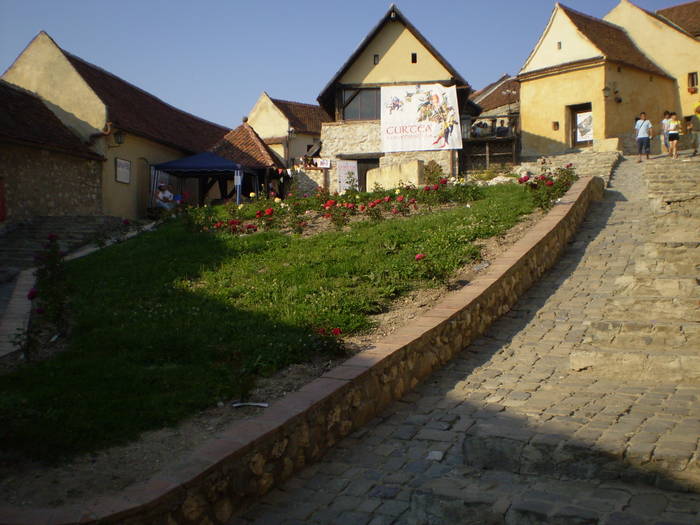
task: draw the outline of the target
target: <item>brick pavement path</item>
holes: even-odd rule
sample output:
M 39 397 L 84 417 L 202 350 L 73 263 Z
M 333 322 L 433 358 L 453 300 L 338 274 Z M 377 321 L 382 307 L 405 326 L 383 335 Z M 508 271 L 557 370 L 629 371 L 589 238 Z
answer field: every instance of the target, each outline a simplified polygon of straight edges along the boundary
M 371 423 L 345 439 L 320 462 L 304 470 L 235 519 L 230 524 L 486 524 L 697 525 L 700 521 L 700 461 L 697 447 L 700 434 L 700 382 L 695 375 L 681 373 L 673 351 L 698 355 L 697 280 L 693 289 L 687 275 L 688 252 L 697 253 L 697 243 L 659 243 L 649 237 L 656 229 L 640 165 L 626 160 L 618 167 L 604 201 L 593 205 L 582 228 L 556 266 L 520 300 L 515 307 L 453 361 Z M 649 280 L 649 266 L 667 268 L 663 287 Z M 647 361 L 618 357 L 632 350 L 655 359 L 650 373 Z M 650 180 L 670 166 L 660 161 L 649 165 Z M 670 294 L 667 289 L 675 280 L 687 287 Z M 679 265 L 668 255 L 668 250 L 682 250 Z M 699 163 L 685 166 L 700 179 Z M 698 270 L 696 257 L 690 271 Z M 664 372 L 653 373 L 658 364 Z

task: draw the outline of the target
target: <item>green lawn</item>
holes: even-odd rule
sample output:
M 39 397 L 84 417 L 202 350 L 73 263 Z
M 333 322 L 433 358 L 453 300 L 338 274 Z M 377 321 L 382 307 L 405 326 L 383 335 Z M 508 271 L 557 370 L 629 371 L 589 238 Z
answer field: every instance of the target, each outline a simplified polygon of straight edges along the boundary
M 291 363 L 305 361 L 319 352 L 334 353 L 343 351 L 335 338 L 319 336 L 317 330 L 339 328 L 346 334 L 371 328 L 371 315 L 382 311 L 392 300 L 414 288 L 434 286 L 466 262 L 479 257 L 479 249 L 472 241 L 504 232 L 534 208 L 531 195 L 516 185 L 485 187 L 484 198 L 467 207 L 379 222 L 355 222 L 350 232 L 330 232 L 304 238 L 268 232 L 245 236 L 193 233 L 178 221 L 67 264 L 72 289 L 70 306 L 72 325 L 68 350 L 50 360 L 28 365 L 0 378 L 0 439 L 5 447 L 42 459 L 53 459 L 133 440 L 143 431 L 170 425 L 215 403 L 244 395 L 257 374 L 268 374 Z M 418 252 L 427 256 L 416 262 Z

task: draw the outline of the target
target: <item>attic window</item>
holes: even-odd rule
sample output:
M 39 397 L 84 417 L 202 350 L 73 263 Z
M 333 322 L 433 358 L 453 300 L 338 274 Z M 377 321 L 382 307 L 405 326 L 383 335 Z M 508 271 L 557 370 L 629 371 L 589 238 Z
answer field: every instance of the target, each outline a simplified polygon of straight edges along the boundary
M 411 53 L 411 63 L 413 63 L 413 64 L 417 63 L 417 53 L 413 52 L 415 53 Z
M 375 64 L 376 66 L 379 62 L 380 57 L 379 56 L 378 54 L 374 54 L 373 59 L 374 66 Z
M 557 43 L 557 49 L 560 50 L 562 49 L 562 43 L 563 42 L 559 41 Z

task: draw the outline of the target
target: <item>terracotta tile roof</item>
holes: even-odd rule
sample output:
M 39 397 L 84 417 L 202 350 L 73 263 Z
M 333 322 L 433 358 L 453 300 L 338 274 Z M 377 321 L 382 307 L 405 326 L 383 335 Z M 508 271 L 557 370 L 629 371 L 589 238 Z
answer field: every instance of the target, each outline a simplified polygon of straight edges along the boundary
M 108 119 L 116 127 L 189 153 L 203 152 L 220 139 L 230 129 L 205 120 L 173 107 L 154 96 L 110 73 L 63 50 L 64 54 L 76 70 L 107 107 Z
M 272 102 L 282 111 L 289 121 L 291 126 L 294 127 L 297 132 L 320 135 L 321 131 L 321 123 L 333 121 L 330 117 L 320 106 L 316 105 L 289 101 L 271 98 Z
M 642 70 L 664 76 L 669 76 L 637 48 L 627 34 L 621 27 L 574 10 L 563 5 L 559 4 L 559 6 L 580 31 L 601 51 L 606 59 L 615 62 L 626 64 Z
M 44 147 L 48 149 L 57 150 L 82 157 L 103 160 L 103 157 L 95 153 L 76 135 L 60 121 L 52 111 L 34 94 L 0 79 L 0 141 L 7 141 Z
M 245 123 L 230 131 L 218 142 L 209 150 L 222 157 L 238 163 L 248 168 L 254 169 L 271 168 L 285 168 L 272 151 L 264 142 L 249 124 Z
M 694 37 L 700 36 L 700 0 L 694 1 L 658 10 L 655 13 L 667 19 Z
M 487 111 L 510 104 L 516 104 L 519 102 L 520 88 L 520 82 L 516 79 L 511 77 L 497 85 L 492 91 L 479 100 L 477 100 L 483 111 Z M 507 91 L 514 91 L 514 94 L 506 94 Z

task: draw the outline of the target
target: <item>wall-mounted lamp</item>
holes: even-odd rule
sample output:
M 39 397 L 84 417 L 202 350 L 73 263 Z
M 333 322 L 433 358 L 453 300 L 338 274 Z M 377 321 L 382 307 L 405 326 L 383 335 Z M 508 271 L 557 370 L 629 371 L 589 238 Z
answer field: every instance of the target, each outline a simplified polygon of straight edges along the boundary
M 121 130 L 117 130 L 119 131 L 114 132 L 113 137 L 114 135 L 114 140 L 117 145 L 121 145 L 124 143 L 125 139 L 125 133 Z
M 607 86 L 603 88 L 602 91 L 604 97 L 607 98 L 609 97 L 612 91 L 610 87 Z
M 557 121 L 553 121 L 552 124 L 552 128 L 554 131 L 558 131 L 559 129 L 559 122 Z

